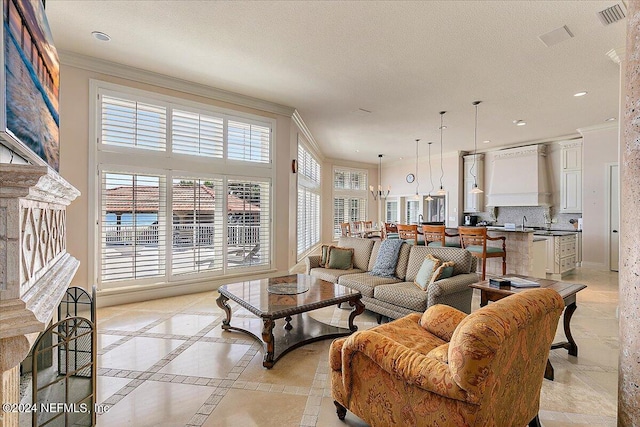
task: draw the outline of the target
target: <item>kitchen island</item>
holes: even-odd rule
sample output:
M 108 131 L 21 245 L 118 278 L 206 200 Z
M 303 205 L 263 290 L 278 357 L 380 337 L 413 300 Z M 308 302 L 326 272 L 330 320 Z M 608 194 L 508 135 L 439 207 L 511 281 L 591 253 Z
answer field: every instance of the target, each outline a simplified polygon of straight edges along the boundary
M 537 260 L 534 256 L 533 228 L 524 228 L 519 227 L 514 230 L 508 230 L 503 227 L 497 227 L 487 226 L 488 234 L 492 237 L 498 237 L 505 236 L 506 254 L 507 274 L 518 274 L 528 276 L 532 276 L 536 271 L 540 271 L 540 267 L 534 266 L 534 261 L 545 263 L 545 259 Z M 486 263 L 487 271 L 487 275 L 496 276 L 502 276 L 502 258 L 488 258 Z M 497 241 L 487 240 L 487 246 L 502 247 L 502 240 Z M 478 272 L 481 272 L 482 263 L 478 262 Z M 446 230 L 450 233 L 457 233 L 457 229 Z

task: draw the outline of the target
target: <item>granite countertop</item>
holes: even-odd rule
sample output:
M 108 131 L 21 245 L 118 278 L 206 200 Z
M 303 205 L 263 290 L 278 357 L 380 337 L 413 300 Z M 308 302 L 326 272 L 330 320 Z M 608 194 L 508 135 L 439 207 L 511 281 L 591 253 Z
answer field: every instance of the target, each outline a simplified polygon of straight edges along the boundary
M 533 235 L 544 236 L 559 236 L 572 235 L 576 234 L 576 231 L 572 231 L 546 230 L 536 230 Z

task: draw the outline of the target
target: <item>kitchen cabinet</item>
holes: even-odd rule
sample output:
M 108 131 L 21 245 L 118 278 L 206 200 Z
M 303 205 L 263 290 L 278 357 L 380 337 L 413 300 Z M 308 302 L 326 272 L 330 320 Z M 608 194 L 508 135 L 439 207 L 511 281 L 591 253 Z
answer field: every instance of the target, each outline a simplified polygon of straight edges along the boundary
M 560 190 L 561 194 L 561 202 L 560 211 L 563 213 L 582 213 L 582 140 L 570 141 L 561 142 L 561 186 Z
M 546 278 L 546 254 L 547 250 L 546 245 L 546 239 L 543 239 L 538 236 L 535 236 L 532 243 L 532 265 L 531 272 L 530 276 L 538 278 Z
M 577 233 L 567 233 L 567 234 L 548 236 L 534 236 L 537 238 L 542 238 L 546 240 L 546 273 L 551 275 L 553 279 L 558 280 L 575 268 L 578 262 L 578 240 Z
M 484 211 L 484 193 L 471 193 L 471 191 L 474 187 L 474 183 L 476 183 L 480 189 L 484 189 L 484 154 L 477 154 L 473 155 L 467 155 L 463 157 L 464 165 L 464 198 L 463 209 L 464 213 L 475 213 Z M 475 160 L 475 167 L 474 164 L 474 158 Z

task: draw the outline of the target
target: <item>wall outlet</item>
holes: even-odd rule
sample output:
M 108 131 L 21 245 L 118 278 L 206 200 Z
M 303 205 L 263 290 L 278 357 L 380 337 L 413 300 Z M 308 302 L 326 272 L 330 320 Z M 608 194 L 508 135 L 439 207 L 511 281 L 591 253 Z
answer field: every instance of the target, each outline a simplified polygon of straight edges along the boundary
M 555 223 L 553 224 L 557 223 L 557 218 L 552 218 L 551 223 Z

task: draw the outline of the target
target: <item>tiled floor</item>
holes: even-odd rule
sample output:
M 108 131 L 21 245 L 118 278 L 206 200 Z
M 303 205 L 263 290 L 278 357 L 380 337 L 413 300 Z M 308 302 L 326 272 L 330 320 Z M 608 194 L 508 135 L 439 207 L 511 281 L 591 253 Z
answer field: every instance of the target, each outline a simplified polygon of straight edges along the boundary
M 99 346 L 98 401 L 112 406 L 98 418 L 98 426 L 342 426 L 361 426 L 365 424 L 350 413 L 343 423 L 337 419 L 328 386 L 327 362 L 330 340 L 313 343 L 288 353 L 269 371 L 262 367 L 262 346 L 245 334 L 221 331 L 222 312 L 216 306 L 217 291 L 107 308 L 98 310 Z M 551 357 L 556 377 L 554 382 L 545 380 L 543 384 L 540 416 L 544 427 L 577 426 L 616 426 L 618 337 L 617 304 L 617 274 L 582 269 L 564 280 L 588 284 L 588 288 L 578 294 L 578 308 L 573 317 L 572 331 L 579 348 L 579 357 L 568 356 L 566 350 L 552 350 Z M 346 326 L 349 311 L 330 307 L 314 312 L 314 317 L 325 322 Z M 374 316 L 367 312 L 355 319 L 361 329 L 375 326 Z M 245 309 L 234 306 L 234 317 L 253 317 Z M 475 294 L 473 308 L 478 309 L 479 299 Z M 558 338 L 564 337 L 560 328 Z

